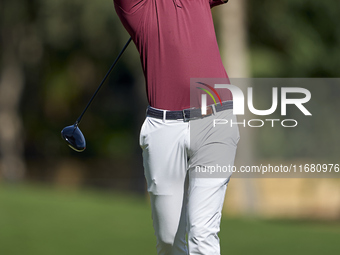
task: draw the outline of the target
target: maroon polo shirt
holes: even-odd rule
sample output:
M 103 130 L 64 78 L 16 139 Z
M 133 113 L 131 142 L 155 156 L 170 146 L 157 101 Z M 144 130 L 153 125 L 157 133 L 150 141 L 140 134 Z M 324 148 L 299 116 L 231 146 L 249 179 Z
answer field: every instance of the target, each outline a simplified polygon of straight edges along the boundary
M 116 11 L 124 26 L 132 38 L 140 54 L 141 61 L 146 81 L 146 86 L 148 101 L 151 106 L 159 109 L 172 110 L 181 110 L 190 107 L 190 78 L 228 78 L 227 74 L 223 66 L 220 55 L 217 42 L 210 7 L 225 3 L 221 0 L 114 0 L 115 7 Z M 231 95 L 229 91 L 223 100 L 231 100 Z

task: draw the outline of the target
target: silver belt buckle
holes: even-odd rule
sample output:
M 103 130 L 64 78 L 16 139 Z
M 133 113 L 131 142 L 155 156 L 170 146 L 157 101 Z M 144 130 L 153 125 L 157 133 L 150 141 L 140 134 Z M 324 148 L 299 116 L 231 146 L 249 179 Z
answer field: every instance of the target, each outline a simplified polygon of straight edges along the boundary
M 189 111 L 189 113 L 191 109 L 192 110 L 196 108 L 194 107 L 190 108 L 184 109 L 182 111 L 183 115 L 183 119 L 185 122 L 191 120 L 196 118 L 189 117 L 191 118 L 186 118 L 185 114 L 185 110 Z

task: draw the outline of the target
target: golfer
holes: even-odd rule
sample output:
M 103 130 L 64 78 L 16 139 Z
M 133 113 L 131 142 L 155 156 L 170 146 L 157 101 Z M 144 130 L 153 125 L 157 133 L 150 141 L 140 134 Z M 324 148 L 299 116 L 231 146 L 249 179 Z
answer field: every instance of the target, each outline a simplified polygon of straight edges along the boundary
M 147 111 L 147 115 L 140 132 L 140 145 L 143 151 L 143 162 L 148 191 L 150 195 L 153 224 L 157 241 L 156 247 L 158 255 L 181 255 L 192 254 L 217 255 L 221 253 L 218 235 L 224 198 L 228 182 L 231 174 L 202 176 L 197 175 L 200 169 L 209 169 L 210 165 L 228 166 L 233 165 L 239 136 L 237 125 L 214 129 L 212 122 L 213 118 L 236 121 L 232 111 L 232 94 L 226 89 L 219 93 L 222 100 L 218 103 L 210 105 L 209 100 L 205 114 L 196 102 L 194 106 L 190 99 L 191 94 L 190 87 L 191 78 L 215 78 L 228 79 L 220 57 L 210 8 L 228 1 L 216 0 L 114 0 L 116 11 L 139 51 L 146 82 L 146 88 L 149 105 Z M 202 82 L 199 86 L 212 86 Z

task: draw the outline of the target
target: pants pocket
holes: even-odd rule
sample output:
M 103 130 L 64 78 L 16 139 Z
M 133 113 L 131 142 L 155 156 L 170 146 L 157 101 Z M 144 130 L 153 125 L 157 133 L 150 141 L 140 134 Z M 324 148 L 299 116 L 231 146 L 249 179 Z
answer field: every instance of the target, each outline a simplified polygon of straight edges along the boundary
M 148 121 L 148 117 L 146 117 L 141 127 L 140 131 L 139 140 L 139 144 L 142 149 L 143 149 L 144 146 L 145 148 L 145 129 Z

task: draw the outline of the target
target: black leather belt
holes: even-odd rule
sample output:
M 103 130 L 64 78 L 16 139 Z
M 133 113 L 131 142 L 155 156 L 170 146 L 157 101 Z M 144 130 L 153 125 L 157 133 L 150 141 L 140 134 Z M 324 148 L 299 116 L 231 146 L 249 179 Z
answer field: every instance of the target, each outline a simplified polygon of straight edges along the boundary
M 182 119 L 185 121 L 188 121 L 194 119 L 203 118 L 212 115 L 214 112 L 214 107 L 216 112 L 218 112 L 229 109 L 233 109 L 233 101 L 226 101 L 221 104 L 219 103 L 215 105 L 211 105 L 207 106 L 207 113 L 206 115 L 202 115 L 201 110 L 201 108 L 195 108 L 185 109 L 181 111 L 164 111 L 160 110 L 150 107 L 148 107 L 147 112 L 147 116 L 156 118 L 160 119 L 164 118 L 163 114 L 165 113 L 166 114 L 165 119 L 169 120 L 173 120 Z

